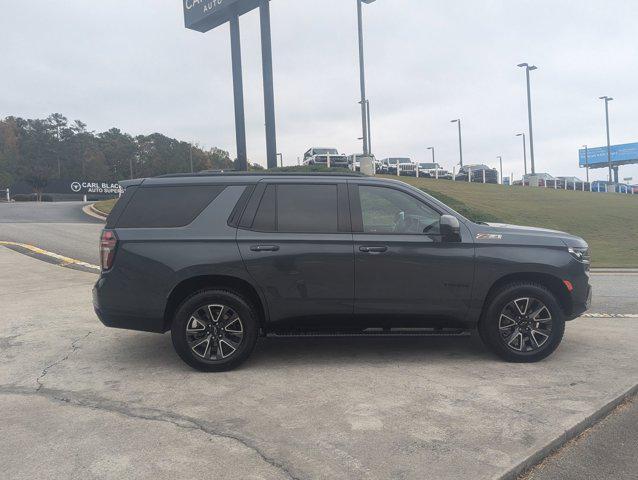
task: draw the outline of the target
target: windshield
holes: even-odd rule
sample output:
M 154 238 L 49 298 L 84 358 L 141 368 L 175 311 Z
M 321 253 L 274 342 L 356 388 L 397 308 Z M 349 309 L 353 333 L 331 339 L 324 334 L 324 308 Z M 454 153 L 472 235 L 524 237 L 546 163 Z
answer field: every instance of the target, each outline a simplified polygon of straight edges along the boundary
M 314 150 L 313 148 L 314 155 L 338 155 L 338 150 L 336 149 L 322 148 L 315 148 Z
M 438 164 L 434 163 L 420 163 L 419 166 L 420 168 L 427 169 L 436 169 L 440 168 Z

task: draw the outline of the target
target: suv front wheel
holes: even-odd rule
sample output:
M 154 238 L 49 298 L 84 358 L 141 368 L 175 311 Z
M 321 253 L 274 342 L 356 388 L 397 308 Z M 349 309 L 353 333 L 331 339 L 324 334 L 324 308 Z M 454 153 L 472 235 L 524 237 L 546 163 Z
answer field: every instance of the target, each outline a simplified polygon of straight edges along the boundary
M 239 295 L 225 290 L 204 290 L 193 295 L 184 301 L 177 311 L 173 321 L 171 331 L 174 348 L 183 361 L 197 370 L 211 372 L 226 371 L 235 368 L 248 358 L 255 346 L 259 329 L 256 315 L 253 307 Z
M 543 286 L 535 283 L 515 283 L 501 288 L 492 296 L 479 324 L 479 335 L 488 348 L 506 361 L 522 363 L 537 362 L 547 357 L 557 349 L 563 337 L 565 326 L 564 314 L 555 296 Z

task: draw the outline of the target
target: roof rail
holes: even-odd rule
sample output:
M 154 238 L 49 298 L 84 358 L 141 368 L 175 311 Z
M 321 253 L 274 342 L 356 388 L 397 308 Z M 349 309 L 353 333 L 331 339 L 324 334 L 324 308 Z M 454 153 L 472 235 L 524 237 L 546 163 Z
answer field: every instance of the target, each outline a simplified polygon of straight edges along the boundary
M 190 178 L 213 177 L 233 177 L 248 176 L 252 177 L 259 176 L 288 176 L 292 177 L 303 176 L 343 177 L 354 177 L 358 178 L 366 175 L 356 172 L 287 172 L 265 171 L 242 172 L 238 171 L 230 171 L 228 172 L 207 172 L 193 173 L 171 174 L 160 175 L 154 178 Z

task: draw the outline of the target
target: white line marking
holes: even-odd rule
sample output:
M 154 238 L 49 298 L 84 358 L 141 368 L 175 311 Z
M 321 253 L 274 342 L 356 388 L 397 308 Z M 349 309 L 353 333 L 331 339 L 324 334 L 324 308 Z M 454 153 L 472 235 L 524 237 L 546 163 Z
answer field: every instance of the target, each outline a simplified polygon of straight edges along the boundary
M 588 313 L 583 315 L 580 317 L 587 318 L 638 318 L 638 314 L 618 314 L 598 313 Z

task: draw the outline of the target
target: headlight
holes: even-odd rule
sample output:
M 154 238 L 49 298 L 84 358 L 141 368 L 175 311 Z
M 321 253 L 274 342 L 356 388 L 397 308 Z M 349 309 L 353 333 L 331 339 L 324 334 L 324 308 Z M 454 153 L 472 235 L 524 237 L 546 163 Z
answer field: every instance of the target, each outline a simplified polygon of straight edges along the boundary
M 589 248 L 577 247 L 568 247 L 569 252 L 577 261 L 589 263 L 591 259 L 591 256 Z

